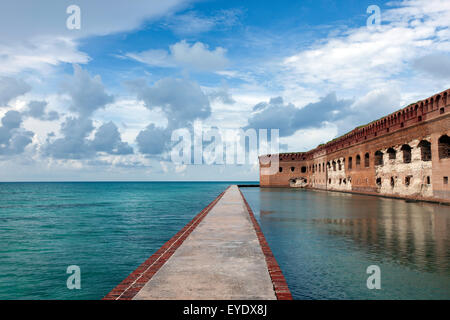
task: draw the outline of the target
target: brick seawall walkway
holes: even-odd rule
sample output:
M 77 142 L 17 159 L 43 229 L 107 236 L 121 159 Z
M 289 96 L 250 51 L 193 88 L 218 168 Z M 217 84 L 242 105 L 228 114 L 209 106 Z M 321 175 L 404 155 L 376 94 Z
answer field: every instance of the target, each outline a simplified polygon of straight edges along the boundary
M 126 299 L 145 300 L 222 300 L 253 299 L 258 300 L 291 299 L 291 295 L 281 272 L 248 205 L 238 187 L 231 186 L 205 209 L 153 256 L 142 265 L 104 299 L 109 300 Z

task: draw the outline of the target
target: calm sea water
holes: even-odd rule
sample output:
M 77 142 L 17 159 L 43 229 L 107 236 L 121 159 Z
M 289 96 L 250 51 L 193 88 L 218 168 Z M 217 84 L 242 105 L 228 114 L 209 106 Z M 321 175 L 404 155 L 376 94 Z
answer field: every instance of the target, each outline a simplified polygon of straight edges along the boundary
M 336 193 L 299 190 L 244 188 L 243 192 L 254 212 L 280 266 L 295 299 L 450 299 L 450 207 L 365 196 Z M 368 290 L 366 284 L 368 276 L 365 271 L 369 265 L 378 265 L 381 270 L 381 290 Z
M 0 299 L 100 299 L 157 250 L 231 183 L 178 183 L 0 183 Z M 81 290 L 68 290 L 66 284 L 67 277 L 66 270 L 69 265 L 78 265 L 81 269 Z

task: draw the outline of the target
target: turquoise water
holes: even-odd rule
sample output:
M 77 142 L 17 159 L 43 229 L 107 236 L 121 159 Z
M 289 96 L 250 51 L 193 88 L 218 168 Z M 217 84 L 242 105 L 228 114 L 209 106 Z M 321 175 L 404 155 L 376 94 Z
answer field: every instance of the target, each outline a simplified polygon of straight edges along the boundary
M 295 299 L 450 299 L 450 207 L 365 196 L 328 192 L 321 192 L 301 190 L 244 188 L 243 192 L 253 211 L 284 274 Z M 366 283 L 369 276 L 366 272 L 367 266 L 379 265 L 381 273 L 381 290 L 368 290 Z
M 0 183 L 0 299 L 100 299 L 157 250 L 227 187 L 231 183 L 158 183 Z M 67 277 L 66 270 L 69 265 L 78 265 L 81 270 L 81 290 L 69 290 L 66 285 Z

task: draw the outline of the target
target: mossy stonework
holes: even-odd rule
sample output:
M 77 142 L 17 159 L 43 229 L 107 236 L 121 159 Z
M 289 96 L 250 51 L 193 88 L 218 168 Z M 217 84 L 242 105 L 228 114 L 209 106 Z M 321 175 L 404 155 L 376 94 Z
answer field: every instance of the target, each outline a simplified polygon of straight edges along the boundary
M 272 175 L 266 175 L 260 172 L 260 187 L 298 187 L 369 194 L 446 203 L 450 204 L 450 186 L 449 182 L 450 170 L 450 89 L 427 99 L 417 102 L 365 126 L 359 127 L 345 135 L 308 152 L 300 153 L 286 153 L 275 155 L 260 156 L 260 168 L 271 165 L 267 157 L 278 156 L 281 170 Z

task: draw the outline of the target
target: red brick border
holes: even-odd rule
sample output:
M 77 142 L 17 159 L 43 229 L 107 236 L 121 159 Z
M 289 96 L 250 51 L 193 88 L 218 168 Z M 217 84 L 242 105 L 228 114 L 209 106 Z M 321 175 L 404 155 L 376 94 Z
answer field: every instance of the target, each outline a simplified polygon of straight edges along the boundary
M 276 294 L 277 300 L 293 300 L 292 296 L 284 276 L 271 250 L 259 225 L 250 206 L 242 193 L 240 189 L 239 190 L 243 199 L 252 222 L 266 260 L 267 265 L 268 269 L 273 285 Z
M 206 207 L 182 229 L 159 249 L 159 250 L 143 263 L 133 272 L 102 299 L 103 300 L 132 300 L 136 295 L 145 285 L 151 279 L 191 233 L 198 225 L 222 197 L 228 188 L 223 192 L 213 201 Z

